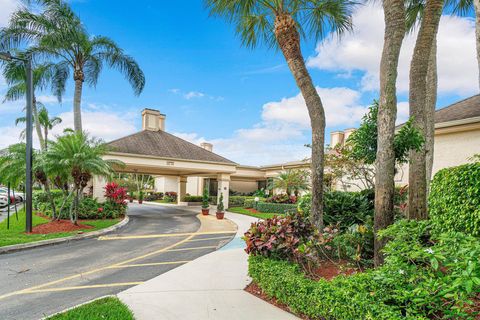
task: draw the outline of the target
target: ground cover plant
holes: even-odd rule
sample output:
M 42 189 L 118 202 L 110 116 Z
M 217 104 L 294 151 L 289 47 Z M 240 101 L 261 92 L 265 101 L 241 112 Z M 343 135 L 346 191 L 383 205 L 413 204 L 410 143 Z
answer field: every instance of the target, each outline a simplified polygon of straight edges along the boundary
M 232 212 L 250 216 L 262 219 L 274 218 L 273 217 L 278 215 L 280 216 L 283 214 L 275 213 L 270 213 L 260 212 L 252 208 L 233 207 L 228 209 L 229 212 Z
M 76 320 L 80 319 L 99 320 L 134 320 L 133 314 L 126 305 L 121 302 L 117 297 L 108 297 L 100 299 L 94 301 L 48 318 L 48 320 Z

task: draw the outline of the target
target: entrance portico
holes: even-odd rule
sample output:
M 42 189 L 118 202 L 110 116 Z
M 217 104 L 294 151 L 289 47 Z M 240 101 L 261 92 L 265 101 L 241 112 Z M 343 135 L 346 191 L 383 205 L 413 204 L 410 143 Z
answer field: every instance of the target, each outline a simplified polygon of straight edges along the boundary
M 167 192 L 177 192 L 179 201 L 183 200 L 187 192 L 187 180 L 197 178 L 197 188 L 203 190 L 203 180 L 207 178 L 218 180 L 218 196 L 222 193 L 225 208 L 228 208 L 230 175 L 236 172 L 237 164 L 212 152 L 212 145 L 207 143 L 198 146 L 168 133 L 165 130 L 165 115 L 161 114 L 158 110 L 144 109 L 142 113 L 142 131 L 113 141 L 108 144 L 112 151 L 103 158 L 122 161 L 126 166 L 115 168 L 117 172 L 126 173 L 148 174 L 155 177 L 155 187 L 158 191 Z M 102 199 L 105 180 L 96 176 L 93 180 L 93 187 L 94 197 Z

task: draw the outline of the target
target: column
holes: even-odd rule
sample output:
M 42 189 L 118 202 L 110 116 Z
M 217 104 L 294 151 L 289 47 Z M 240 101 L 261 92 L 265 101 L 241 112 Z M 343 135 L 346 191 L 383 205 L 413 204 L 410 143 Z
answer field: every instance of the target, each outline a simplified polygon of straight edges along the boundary
M 105 192 L 105 187 L 107 182 L 105 178 L 100 176 L 94 176 L 92 180 L 93 192 L 93 198 L 98 200 L 100 202 L 104 202 L 105 200 L 104 194 Z
M 186 194 L 187 184 L 187 177 L 185 176 L 180 176 L 178 180 L 178 190 L 177 195 L 178 193 L 177 203 L 183 202 L 182 201 Z
M 225 210 L 228 209 L 229 199 L 230 176 L 230 174 L 218 174 L 217 178 L 218 186 L 218 194 L 217 203 L 221 193 L 222 195 L 223 193 L 223 202 Z

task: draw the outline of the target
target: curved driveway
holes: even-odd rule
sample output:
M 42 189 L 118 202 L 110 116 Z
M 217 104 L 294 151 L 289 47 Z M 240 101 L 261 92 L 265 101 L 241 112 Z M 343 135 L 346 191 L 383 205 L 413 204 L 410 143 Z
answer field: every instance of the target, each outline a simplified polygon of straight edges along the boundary
M 196 217 L 198 212 L 171 206 L 138 205 L 132 204 L 128 212 L 131 221 L 123 228 L 104 237 L 83 240 L 7 254 L 0 255 L 0 319 L 38 319 L 100 296 L 117 293 L 172 269 L 182 264 L 215 250 L 218 246 L 230 240 L 233 235 L 229 233 L 194 234 L 200 226 L 200 222 Z

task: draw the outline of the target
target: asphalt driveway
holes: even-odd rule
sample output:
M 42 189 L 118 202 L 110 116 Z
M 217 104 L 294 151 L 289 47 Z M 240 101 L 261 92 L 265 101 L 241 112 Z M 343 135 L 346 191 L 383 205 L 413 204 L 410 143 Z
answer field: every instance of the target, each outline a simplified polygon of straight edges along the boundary
M 117 293 L 168 271 L 178 266 L 215 250 L 220 245 L 230 240 L 233 234 L 216 232 L 196 234 L 201 222 L 196 218 L 197 212 L 181 208 L 146 205 L 141 206 L 133 204 L 129 209 L 130 222 L 127 226 L 104 237 L 83 240 L 8 254 L 0 255 L 0 319 L 38 319 L 101 296 Z

